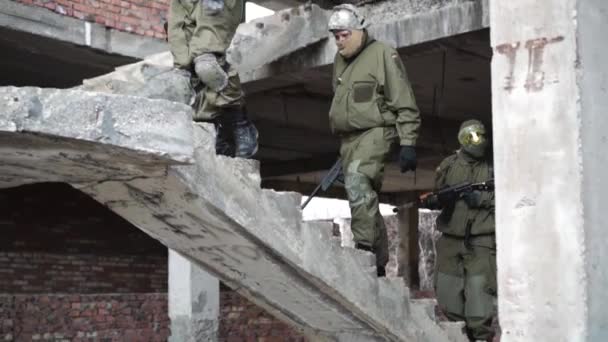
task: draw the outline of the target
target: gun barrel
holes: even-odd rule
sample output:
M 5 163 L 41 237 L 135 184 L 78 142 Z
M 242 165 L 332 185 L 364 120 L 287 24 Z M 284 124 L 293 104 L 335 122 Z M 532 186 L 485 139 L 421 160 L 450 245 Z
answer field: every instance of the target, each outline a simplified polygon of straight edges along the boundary
M 306 201 L 301 205 L 301 210 L 305 210 L 304 209 L 308 204 L 316 195 L 319 190 L 320 190 L 321 186 L 321 184 L 318 184 L 316 188 L 313 191 L 308 197 Z
M 399 206 L 394 207 L 393 210 L 394 213 L 398 213 L 400 211 L 405 209 L 409 209 L 415 206 L 416 204 L 416 202 L 414 200 L 413 202 L 409 202 Z
M 302 211 L 308 204 L 317 194 L 321 190 L 326 191 L 330 187 L 331 187 L 336 180 L 339 176 L 341 172 L 341 158 L 338 158 L 334 164 L 331 168 L 325 175 L 317 186 L 309 196 L 305 203 L 301 205 Z

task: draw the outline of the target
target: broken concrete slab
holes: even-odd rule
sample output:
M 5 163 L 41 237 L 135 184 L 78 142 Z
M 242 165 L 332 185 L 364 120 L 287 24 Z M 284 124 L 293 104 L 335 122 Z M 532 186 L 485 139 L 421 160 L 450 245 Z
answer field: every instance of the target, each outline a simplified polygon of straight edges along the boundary
M 174 102 L 186 104 L 191 104 L 194 95 L 189 78 L 183 74 L 176 71 L 173 67 L 173 60 L 170 52 L 166 52 L 149 56 L 144 60 L 139 62 L 118 67 L 114 72 L 105 75 L 90 79 L 83 80 L 83 84 L 75 89 L 98 92 L 116 94 L 129 95 L 155 99 L 161 99 Z
M 328 38 L 327 23 L 330 13 L 313 4 L 308 4 L 278 11 L 272 15 L 239 25 L 235 35 L 227 52 L 227 60 L 241 72 L 252 70 L 271 63 L 298 50 Z
M 3 162 L 0 166 L 0 186 L 4 187 L 43 181 L 62 181 L 67 177 L 76 182 L 87 182 L 108 179 L 124 180 L 143 175 L 160 165 L 188 163 L 192 160 L 193 151 L 192 142 L 191 111 L 189 107 L 171 102 L 126 96 L 117 96 L 72 90 L 2 87 L 0 91 L 0 100 L 4 105 L 0 111 L 0 158 Z M 59 163 L 63 168 L 55 168 Z M 122 164 L 116 167 L 112 164 Z

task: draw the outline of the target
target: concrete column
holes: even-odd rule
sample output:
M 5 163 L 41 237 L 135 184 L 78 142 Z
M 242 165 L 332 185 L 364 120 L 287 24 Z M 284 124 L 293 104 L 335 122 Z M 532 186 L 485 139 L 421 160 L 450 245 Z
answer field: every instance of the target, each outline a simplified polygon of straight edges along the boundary
M 606 205 L 608 201 L 608 74 L 606 35 L 608 31 L 608 0 L 503 1 L 495 0 L 491 2 L 491 39 L 494 52 L 492 75 L 495 169 L 497 184 L 496 197 L 499 298 L 499 311 L 504 341 L 608 341 L 608 311 L 604 308 L 608 300 L 608 261 L 606 245 L 608 241 Z
M 410 208 L 402 208 L 397 214 L 399 225 L 399 238 L 398 265 L 398 275 L 403 277 L 409 288 L 419 288 L 420 281 L 418 269 L 419 264 L 418 225 L 419 218 L 418 209 L 415 205 Z
M 168 341 L 175 342 L 217 341 L 217 334 L 219 323 L 219 280 L 173 250 L 169 250 L 169 314 L 171 322 L 171 335 Z

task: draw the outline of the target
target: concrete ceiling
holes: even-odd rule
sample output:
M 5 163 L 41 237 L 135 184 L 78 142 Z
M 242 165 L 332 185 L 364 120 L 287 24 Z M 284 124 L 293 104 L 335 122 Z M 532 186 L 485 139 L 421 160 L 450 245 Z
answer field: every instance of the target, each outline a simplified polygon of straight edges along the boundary
M 0 49 L 2 53 L 0 59 L 0 86 L 30 86 L 64 88 L 72 87 L 81 84 L 82 79 L 94 77 L 113 71 L 116 66 L 132 63 L 137 59 L 108 53 L 90 48 L 11 29 L 0 27 Z

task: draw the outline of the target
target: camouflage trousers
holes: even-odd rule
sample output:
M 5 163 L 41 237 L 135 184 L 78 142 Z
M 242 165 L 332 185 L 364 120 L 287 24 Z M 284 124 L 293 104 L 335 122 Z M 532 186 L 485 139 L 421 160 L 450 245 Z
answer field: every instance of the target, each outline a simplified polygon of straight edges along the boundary
M 496 315 L 496 299 L 497 291 L 496 268 L 496 252 L 494 235 L 487 235 L 469 238 L 469 243 L 465 244 L 464 238 L 454 237 L 444 235 L 439 240 L 436 247 L 437 251 L 435 279 L 435 288 L 439 306 L 449 319 L 455 321 L 465 321 L 469 337 L 474 340 L 487 340 L 493 336 L 492 320 Z
M 379 201 L 378 194 L 381 189 L 385 165 L 398 139 L 396 129 L 392 127 L 377 127 L 359 133 L 342 136 L 340 151 L 344 176 L 345 187 L 351 211 L 351 228 L 355 242 L 372 248 L 376 256 L 377 266 L 385 266 L 388 261 L 388 241 L 386 227 L 379 210 Z

